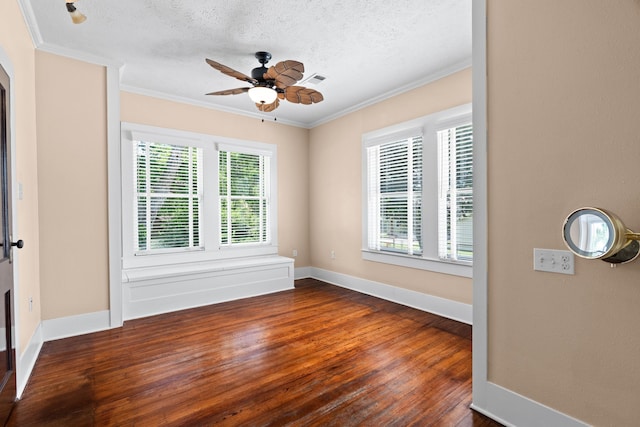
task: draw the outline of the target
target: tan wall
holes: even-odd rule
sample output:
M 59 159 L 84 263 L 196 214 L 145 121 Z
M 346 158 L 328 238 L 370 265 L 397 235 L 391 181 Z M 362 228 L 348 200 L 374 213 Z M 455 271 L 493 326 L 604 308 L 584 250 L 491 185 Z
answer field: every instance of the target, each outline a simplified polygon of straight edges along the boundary
M 109 309 L 107 210 L 107 174 L 105 68 L 42 52 L 37 53 L 38 149 L 40 189 L 41 281 L 43 304 L 42 319 L 51 319 Z M 308 188 L 307 167 L 308 153 L 307 130 L 240 117 L 215 111 L 124 92 L 121 97 L 122 120 L 132 122 L 278 144 L 279 238 L 279 253 L 290 257 L 294 248 L 298 250 L 297 267 L 309 265 L 308 232 Z M 60 109 L 60 101 L 65 99 L 65 107 Z
M 13 239 L 24 239 L 25 247 L 19 251 L 14 251 L 18 268 L 17 287 L 18 304 L 17 309 L 19 347 L 23 352 L 40 321 L 39 247 L 38 220 L 38 195 L 36 129 L 34 125 L 36 119 L 35 100 L 35 78 L 34 49 L 16 0 L 0 1 L 0 45 L 12 62 L 14 73 L 14 84 L 15 143 L 16 147 L 15 158 L 17 182 L 23 185 L 23 199 L 16 202 L 15 210 L 17 214 L 17 232 Z M 33 308 L 30 313 L 28 300 L 33 297 Z
M 121 92 L 121 116 L 123 121 L 247 140 L 276 144 L 278 148 L 278 233 L 279 255 L 291 257 L 294 249 L 299 252 L 294 265 L 300 267 L 310 266 L 308 210 L 309 206 L 308 153 L 308 130 L 267 121 L 263 122 L 259 119 L 240 116 L 223 112 L 130 93 Z
M 39 51 L 36 54 L 36 67 L 39 198 L 41 252 L 40 263 L 43 320 L 99 311 L 109 309 L 108 274 L 106 102 L 106 71 L 103 67 Z
M 465 303 L 472 303 L 472 283 L 471 279 L 372 262 L 363 260 L 361 255 L 362 227 L 361 194 L 362 190 L 361 147 L 362 134 L 406 121 L 449 108 L 471 102 L 471 70 L 467 69 L 432 83 L 352 113 L 311 130 L 310 139 L 310 188 L 311 264 L 316 267 L 413 290 Z M 335 251 L 335 259 L 330 259 L 331 250 Z
M 640 2 L 633 0 L 606 2 L 595 0 L 542 0 L 488 1 L 488 147 L 489 271 L 488 292 L 489 380 L 556 409 L 595 425 L 627 426 L 638 425 L 637 409 L 640 405 L 640 261 L 613 269 L 605 262 L 576 259 L 576 275 L 570 276 L 532 271 L 533 247 L 565 249 L 561 237 L 562 220 L 575 208 L 591 205 L 607 208 L 619 215 L 631 229 L 640 230 L 640 176 L 637 165 L 640 158 Z

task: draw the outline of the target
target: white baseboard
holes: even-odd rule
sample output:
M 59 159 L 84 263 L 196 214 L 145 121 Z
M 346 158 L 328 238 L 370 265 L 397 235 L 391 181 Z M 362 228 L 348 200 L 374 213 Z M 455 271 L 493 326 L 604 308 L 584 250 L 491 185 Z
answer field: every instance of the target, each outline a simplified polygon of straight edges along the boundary
M 380 298 L 414 308 L 468 324 L 472 324 L 472 306 L 469 304 L 462 303 L 386 284 L 326 270 L 314 267 L 310 267 L 310 276 L 319 280 Z
M 42 324 L 39 324 L 30 339 L 25 350 L 19 358 L 17 362 L 16 377 L 16 398 L 20 399 L 28 382 L 29 378 L 39 356 L 43 343 Z
M 295 280 L 307 278 L 311 278 L 311 271 L 312 267 L 299 267 L 294 269 L 294 276 Z
M 544 427 L 548 426 L 561 427 L 588 427 L 589 425 L 568 415 L 530 399 L 517 393 L 497 385 L 493 383 L 487 382 L 484 396 L 487 403 L 486 407 L 478 405 L 474 399 L 471 408 L 499 422 L 507 427 Z
M 102 311 L 53 319 L 42 321 L 42 331 L 44 341 L 50 341 L 110 329 L 110 314 L 109 310 Z

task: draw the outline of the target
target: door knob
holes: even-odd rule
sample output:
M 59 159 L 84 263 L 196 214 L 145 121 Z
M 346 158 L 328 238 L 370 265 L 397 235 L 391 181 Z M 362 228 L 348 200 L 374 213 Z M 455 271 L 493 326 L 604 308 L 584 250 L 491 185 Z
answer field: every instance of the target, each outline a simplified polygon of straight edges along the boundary
M 12 248 L 14 246 L 20 249 L 24 247 L 24 243 L 23 240 L 20 239 L 15 242 L 11 242 L 11 244 Z

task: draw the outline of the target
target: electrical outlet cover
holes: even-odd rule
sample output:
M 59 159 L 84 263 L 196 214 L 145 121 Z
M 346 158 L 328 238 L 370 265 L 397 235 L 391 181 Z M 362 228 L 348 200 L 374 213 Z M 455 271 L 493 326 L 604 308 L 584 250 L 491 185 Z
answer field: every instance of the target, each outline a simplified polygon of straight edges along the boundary
M 534 248 L 534 270 L 548 272 L 573 275 L 575 270 L 574 263 L 574 255 L 571 251 Z

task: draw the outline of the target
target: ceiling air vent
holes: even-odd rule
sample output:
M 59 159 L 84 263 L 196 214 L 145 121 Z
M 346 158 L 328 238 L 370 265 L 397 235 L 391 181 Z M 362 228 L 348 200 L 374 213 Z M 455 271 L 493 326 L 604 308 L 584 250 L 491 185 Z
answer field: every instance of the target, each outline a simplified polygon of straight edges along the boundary
M 323 82 L 323 81 L 327 78 L 316 73 L 314 73 L 309 77 L 302 82 L 300 82 L 309 85 L 317 85 Z

